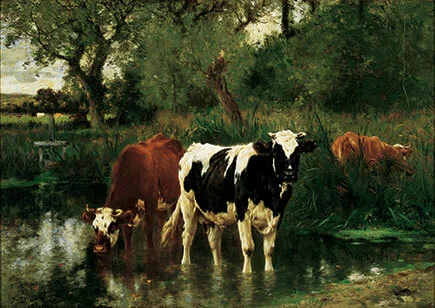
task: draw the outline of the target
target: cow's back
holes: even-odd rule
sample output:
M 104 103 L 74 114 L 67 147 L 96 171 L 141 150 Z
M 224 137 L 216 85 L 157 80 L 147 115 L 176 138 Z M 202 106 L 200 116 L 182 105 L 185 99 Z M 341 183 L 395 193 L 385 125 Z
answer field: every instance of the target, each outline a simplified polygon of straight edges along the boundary
M 348 160 L 352 159 L 356 159 L 361 154 L 358 135 L 351 132 L 347 132 L 343 135 L 337 137 L 334 141 L 332 145 L 332 151 L 337 160 L 342 163 Z
M 165 203 L 169 204 L 173 203 L 178 199 L 180 192 L 180 187 L 178 179 L 179 162 L 185 151 L 179 141 L 175 139 L 166 137 L 160 134 L 158 134 L 146 143 L 143 146 L 149 150 L 152 154 L 153 164 L 156 172 L 156 176 L 158 191 L 158 197 L 162 198 Z
M 109 194 L 106 200 L 105 206 L 125 210 L 133 208 L 138 199 L 147 200 L 152 199 L 157 200 L 162 197 L 165 203 L 173 203 L 179 197 L 178 168 L 178 163 L 184 152 L 180 142 L 174 139 L 159 134 L 145 141 L 132 145 L 125 146 L 114 165 L 111 178 L 112 182 Z

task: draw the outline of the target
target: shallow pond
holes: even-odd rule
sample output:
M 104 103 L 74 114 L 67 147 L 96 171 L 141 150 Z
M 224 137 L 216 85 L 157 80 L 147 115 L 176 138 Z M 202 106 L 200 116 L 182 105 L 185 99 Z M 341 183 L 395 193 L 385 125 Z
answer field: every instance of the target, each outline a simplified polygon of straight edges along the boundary
M 45 185 L 28 188 L 9 188 L 1 190 L 2 217 L 1 222 L 1 305 L 17 307 L 30 305 L 43 306 L 179 306 L 183 307 L 202 306 L 268 306 L 287 298 L 321 288 L 326 283 L 357 279 L 362 275 L 378 275 L 388 272 L 397 267 L 405 267 L 409 264 L 433 262 L 431 251 L 424 249 L 422 244 L 393 242 L 375 244 L 346 242 L 329 237 L 309 236 L 298 236 L 286 237 L 279 233 L 277 240 L 274 261 L 275 272 L 263 273 L 264 259 L 259 236 L 255 238 L 256 250 L 254 255 L 252 275 L 241 275 L 243 262 L 236 227 L 227 229 L 222 242 L 224 265 L 219 269 L 214 267 L 205 235 L 199 227 L 192 249 L 192 266 L 180 267 L 181 252 L 174 256 L 176 263 L 162 262 L 145 262 L 144 236 L 142 230 L 135 230 L 133 241 L 135 260 L 128 264 L 122 258 L 122 242 L 118 242 L 110 257 L 103 259 L 95 258 L 92 249 L 94 234 L 92 228 L 81 221 L 80 216 L 87 204 L 94 207 L 101 206 L 106 194 L 106 186 L 77 186 Z

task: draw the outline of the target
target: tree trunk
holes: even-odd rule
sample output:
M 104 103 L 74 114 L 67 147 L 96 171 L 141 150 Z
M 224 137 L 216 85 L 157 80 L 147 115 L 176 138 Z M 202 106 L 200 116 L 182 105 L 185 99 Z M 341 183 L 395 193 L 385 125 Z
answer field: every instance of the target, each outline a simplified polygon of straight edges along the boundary
M 206 73 L 207 81 L 209 87 L 214 90 L 218 97 L 218 99 L 221 104 L 233 123 L 238 123 L 244 126 L 244 121 L 241 113 L 239 109 L 238 105 L 230 91 L 228 89 L 227 84 L 225 78 L 223 74 L 227 67 L 227 63 L 224 58 L 224 54 L 222 50 L 219 55 L 212 63 L 209 67 Z
M 293 37 L 296 33 L 292 26 L 291 27 L 292 22 L 290 22 L 289 17 L 290 9 L 294 10 L 292 5 L 291 7 L 288 0 L 282 0 L 282 8 L 281 25 L 281 29 L 283 34 L 286 39 Z
M 94 73 L 87 74 L 81 69 L 78 61 L 69 62 L 70 66 L 70 71 L 73 76 L 76 77 L 80 86 L 84 92 L 89 106 L 90 125 L 93 130 L 97 130 L 102 128 L 104 124 L 104 119 L 101 108 L 103 104 L 105 95 L 105 88 L 103 84 L 102 73 L 102 66 L 105 62 L 100 60 L 101 64 L 101 68 L 97 68 L 92 70 Z
M 92 129 L 97 130 L 101 129 L 104 124 L 104 119 L 103 115 L 101 111 L 101 107 L 103 103 L 105 93 L 103 84 L 101 79 L 93 77 L 80 77 L 79 79 L 81 86 L 85 93 L 89 106 L 90 125 Z

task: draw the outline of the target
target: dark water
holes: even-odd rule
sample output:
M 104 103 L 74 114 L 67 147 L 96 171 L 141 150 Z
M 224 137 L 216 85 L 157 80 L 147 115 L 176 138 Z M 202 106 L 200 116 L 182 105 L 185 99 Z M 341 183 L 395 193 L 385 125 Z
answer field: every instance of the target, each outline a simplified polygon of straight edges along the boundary
M 204 234 L 199 227 L 192 249 L 192 266 L 182 268 L 178 263 L 181 258 L 181 252 L 175 256 L 177 263 L 172 265 L 166 262 L 145 263 L 144 238 L 142 230 L 136 230 L 133 239 L 136 260 L 128 264 L 122 258 L 123 242 L 119 242 L 109 258 L 97 259 L 92 252 L 93 230 L 79 219 L 87 203 L 92 207 L 102 206 L 106 193 L 106 187 L 93 186 L 79 187 L 47 185 L 30 188 L 10 188 L 1 190 L 1 304 L 6 307 L 39 306 L 108 306 L 112 307 L 139 306 L 175 306 L 179 307 L 216 306 L 267 306 L 292 300 L 292 296 L 321 288 L 326 283 L 357 279 L 363 275 L 367 276 L 385 273 L 398 266 L 426 262 L 433 262 L 430 250 L 425 250 L 421 244 L 390 243 L 357 245 L 327 237 L 307 236 L 286 237 L 278 235 L 274 260 L 275 273 L 263 273 L 264 260 L 260 238 L 256 237 L 256 249 L 253 261 L 253 275 L 241 275 L 243 262 L 236 227 L 227 229 L 222 240 L 224 265 L 219 270 L 212 265 L 212 257 Z

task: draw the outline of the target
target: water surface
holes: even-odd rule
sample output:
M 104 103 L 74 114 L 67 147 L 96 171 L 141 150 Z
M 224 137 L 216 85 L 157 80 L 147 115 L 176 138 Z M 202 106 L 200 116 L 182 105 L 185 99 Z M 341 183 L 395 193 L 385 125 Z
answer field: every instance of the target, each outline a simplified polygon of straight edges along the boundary
M 139 229 L 135 230 L 133 241 L 135 260 L 126 263 L 122 257 L 123 244 L 119 242 L 108 258 L 97 258 L 92 251 L 94 234 L 92 228 L 81 221 L 80 216 L 86 205 L 97 207 L 102 205 L 107 192 L 105 186 L 76 186 L 46 185 L 29 188 L 8 188 L 1 191 L 2 216 L 1 223 L 1 300 L 2 306 L 109 306 L 113 307 L 132 306 L 267 306 L 282 298 L 319 289 L 326 283 L 356 279 L 363 275 L 378 275 L 389 271 L 397 266 L 426 262 L 433 262 L 431 252 L 417 243 L 400 243 L 356 244 L 327 237 L 311 236 L 278 236 L 274 260 L 275 272 L 263 273 L 264 260 L 260 236 L 255 237 L 256 248 L 253 260 L 253 274 L 241 275 L 243 260 L 235 225 L 224 232 L 223 244 L 223 268 L 212 267 L 212 258 L 204 232 L 199 227 L 192 249 L 192 265 L 185 267 L 178 265 L 181 255 L 181 251 L 173 256 L 176 262 L 172 263 L 165 261 L 145 262 L 144 233 Z

